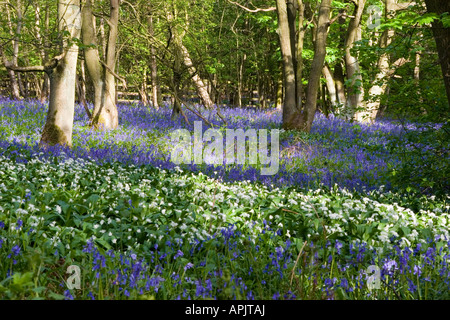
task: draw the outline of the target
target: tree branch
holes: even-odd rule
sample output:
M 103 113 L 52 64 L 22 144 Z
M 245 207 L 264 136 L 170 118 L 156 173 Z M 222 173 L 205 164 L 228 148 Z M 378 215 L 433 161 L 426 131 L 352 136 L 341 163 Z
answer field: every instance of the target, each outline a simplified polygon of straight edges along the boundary
M 0 45 L 0 54 L 3 58 L 3 61 L 6 68 L 17 72 L 43 72 L 50 73 L 58 64 L 60 60 L 64 58 L 66 52 L 51 59 L 49 62 L 39 66 L 26 66 L 22 67 L 15 65 L 8 61 L 7 60 L 3 53 L 2 47 Z
M 410 62 L 410 60 L 402 57 L 402 58 L 397 59 L 392 65 L 391 69 L 388 71 L 387 75 L 388 77 L 392 77 L 395 73 L 398 68 L 409 62 Z
M 249 12 L 255 13 L 258 12 L 265 12 L 276 11 L 276 7 L 262 8 L 251 9 L 244 6 L 238 3 L 231 0 L 226 0 L 230 3 L 236 5 L 241 8 Z
M 127 89 L 126 80 L 126 79 L 122 77 L 113 71 L 111 69 L 105 62 L 100 60 L 100 62 L 106 69 L 106 70 L 116 78 L 122 82 L 125 89 Z

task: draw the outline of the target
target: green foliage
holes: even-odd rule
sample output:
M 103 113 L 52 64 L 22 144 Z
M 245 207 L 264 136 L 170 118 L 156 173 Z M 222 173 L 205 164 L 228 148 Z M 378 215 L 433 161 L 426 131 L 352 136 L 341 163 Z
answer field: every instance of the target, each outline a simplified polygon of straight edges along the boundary
M 449 179 L 450 171 L 450 143 L 449 145 L 450 131 L 448 118 L 445 122 L 436 129 L 437 124 L 423 124 L 421 131 L 405 129 L 404 137 L 408 142 L 407 148 L 401 148 L 399 147 L 397 138 L 392 138 L 390 145 L 391 152 L 398 154 L 402 158 L 401 166 L 396 167 L 389 175 L 389 180 L 396 186 L 408 192 L 419 192 L 427 194 L 432 194 L 436 196 L 445 197 L 450 191 Z

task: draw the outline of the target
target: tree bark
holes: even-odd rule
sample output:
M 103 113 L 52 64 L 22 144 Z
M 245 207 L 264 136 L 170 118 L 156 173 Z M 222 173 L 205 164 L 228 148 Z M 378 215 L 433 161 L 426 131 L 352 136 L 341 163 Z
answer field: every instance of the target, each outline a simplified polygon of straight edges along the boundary
M 297 87 L 296 85 L 297 106 L 300 111 L 302 108 L 303 86 L 302 80 L 303 70 L 303 58 L 302 56 L 303 52 L 305 29 L 303 25 L 304 21 L 305 7 L 302 0 L 297 0 L 298 13 L 299 17 L 299 27 L 297 41 L 296 60 L 296 81 Z
M 329 94 L 332 110 L 335 110 L 338 104 L 337 99 L 336 87 L 334 79 L 329 68 L 327 64 L 324 64 L 322 71 L 322 73 L 326 81 L 326 86 Z
M 159 90 L 158 91 L 159 83 L 158 85 L 157 67 L 156 54 L 156 50 L 155 46 L 152 45 L 150 49 L 151 56 L 150 56 L 151 78 L 152 101 L 152 104 L 154 108 L 158 110 L 159 108 L 159 100 L 158 96 Z M 151 13 L 148 18 L 149 30 L 149 34 L 152 38 L 154 36 L 153 15 L 152 17 Z
M 323 68 L 326 54 L 326 43 L 330 21 L 331 0 L 322 0 L 319 11 L 319 17 L 315 43 L 314 46 L 314 57 L 312 63 L 308 84 L 306 100 L 302 119 L 304 123 L 302 123 L 300 129 L 310 133 L 317 107 L 317 96 L 319 88 L 321 72 Z
M 389 55 L 387 52 L 382 52 L 377 63 L 378 73 L 377 73 L 370 89 L 369 90 L 369 99 L 364 110 L 357 111 L 354 118 L 358 121 L 372 123 L 374 122 L 380 108 L 380 98 L 386 91 L 388 76 L 390 68 Z M 379 47 L 385 50 L 391 43 L 395 33 L 393 29 L 389 29 L 384 31 L 381 37 Z M 385 0 L 385 15 L 386 21 L 392 18 L 392 11 L 395 11 L 396 0 Z
M 119 16 L 119 0 L 110 0 L 109 36 L 106 51 L 106 62 L 102 64 L 97 47 L 97 40 L 95 22 L 95 18 L 93 14 L 93 0 L 87 0 L 82 12 L 82 16 L 83 22 L 82 27 L 83 45 L 88 46 L 84 50 L 86 66 L 94 85 L 94 109 L 92 115 L 91 124 L 94 128 L 106 130 L 110 129 L 114 129 L 118 127 L 118 113 L 116 105 L 116 98 L 115 77 L 114 72 L 116 60 L 116 54 L 117 28 Z
M 22 4 L 20 0 L 18 0 L 16 5 L 17 23 L 15 30 L 13 30 L 12 18 L 8 3 L 6 3 L 6 7 L 7 21 L 9 32 L 13 40 L 12 39 L 13 52 L 11 60 L 7 61 L 6 55 L 3 54 L 3 58 L 5 66 L 10 65 L 17 66 L 18 62 L 19 44 L 19 37 L 21 33 L 22 25 Z M 17 99 L 21 99 L 20 89 L 18 76 L 14 70 L 8 68 L 8 73 L 10 80 L 10 84 L 11 94 L 12 98 Z
M 39 51 L 42 63 L 43 64 L 45 63 L 48 57 L 46 52 L 44 42 L 40 34 L 46 34 L 48 29 L 49 21 L 49 17 L 48 10 L 49 12 L 48 4 L 46 7 L 44 21 L 45 29 L 43 30 L 40 28 L 41 12 L 40 6 L 36 3 L 35 14 L 36 19 L 35 24 L 36 36 L 40 48 Z M 48 73 L 44 73 L 40 93 L 38 97 L 41 103 L 44 103 L 48 99 L 50 86 L 49 81 Z
M 277 82 L 276 99 L 276 109 L 281 111 L 282 110 L 283 98 L 283 78 L 281 73 Z
M 49 71 L 50 75 L 50 94 L 49 109 L 40 142 L 40 146 L 53 145 L 57 144 L 71 146 L 72 144 L 72 134 L 74 113 L 75 87 L 76 67 L 78 55 L 78 47 L 75 42 L 64 39 L 63 44 L 64 53 L 62 59 L 58 61 L 57 65 L 53 70 Z M 80 0 L 67 0 L 58 2 L 58 18 L 59 24 L 58 28 L 60 32 L 68 31 L 71 38 L 79 38 L 81 26 L 80 5 Z
M 333 75 L 336 88 L 337 102 L 337 106 L 338 108 L 336 112 L 337 115 L 341 117 L 344 112 L 344 110 L 346 102 L 345 85 L 344 87 L 345 79 L 343 72 L 343 68 L 340 62 L 338 62 L 335 66 Z
M 198 96 L 199 96 L 204 106 L 209 109 L 214 105 L 213 101 L 211 99 L 206 86 L 201 78 L 198 73 L 191 59 L 188 51 L 186 47 L 180 42 L 180 51 L 182 55 L 184 65 L 186 66 L 191 77 L 193 83 L 196 88 Z
M 277 0 L 278 29 L 283 65 L 284 91 L 285 89 L 282 119 L 282 126 L 286 129 L 291 129 L 295 128 L 295 120 L 293 119 L 297 112 L 296 93 L 296 87 L 294 62 L 292 52 L 290 32 L 287 9 L 285 0 Z
M 441 21 L 432 21 L 432 27 L 433 35 L 435 39 L 436 43 L 445 87 L 447 95 L 448 102 L 450 107 L 450 28 L 444 28 L 444 27 Z M 450 1 L 434 0 L 425 0 L 427 11 L 431 13 L 435 13 L 441 15 L 446 12 L 450 12 Z
M 362 16 L 366 0 L 355 0 L 354 2 L 355 6 L 352 18 L 349 23 L 345 47 L 345 60 L 347 73 L 347 77 L 351 82 L 348 92 L 345 117 L 348 119 L 353 119 L 356 113 L 358 108 L 362 108 L 364 93 L 364 89 L 362 85 L 362 77 L 360 71 L 359 62 L 357 57 L 352 55 L 351 50 L 354 46 L 354 43 L 359 40 L 360 33 L 359 30 Z

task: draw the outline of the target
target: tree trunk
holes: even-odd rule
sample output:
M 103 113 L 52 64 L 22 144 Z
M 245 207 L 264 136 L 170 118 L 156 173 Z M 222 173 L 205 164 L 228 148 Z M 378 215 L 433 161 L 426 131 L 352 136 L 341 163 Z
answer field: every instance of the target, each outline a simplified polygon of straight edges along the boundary
M 238 74 L 237 96 L 236 99 L 238 108 L 242 106 L 243 82 L 243 77 L 244 65 L 247 57 L 245 53 L 241 59 L 239 59 Z M 238 56 L 239 58 L 239 54 L 238 52 Z
M 12 57 L 10 61 L 6 61 L 6 56 L 3 57 L 5 65 L 10 64 L 17 66 L 18 62 L 19 44 L 19 37 L 21 33 L 22 25 L 22 5 L 21 0 L 18 0 L 16 5 L 17 23 L 15 30 L 13 28 L 11 13 L 9 9 L 9 5 L 7 2 L 6 6 L 7 22 L 10 34 L 12 38 L 13 53 Z M 12 98 L 17 99 L 21 99 L 21 96 L 18 76 L 14 70 L 8 69 L 8 73 L 10 80 L 10 84 L 11 94 Z
M 297 44 L 296 57 L 297 55 L 296 62 L 297 67 L 296 70 L 296 81 L 297 87 L 296 85 L 297 106 L 300 111 L 302 108 L 303 85 L 302 81 L 303 67 L 303 57 L 302 57 L 304 41 L 305 32 L 305 28 L 303 27 L 304 19 L 305 7 L 302 0 L 297 0 L 298 13 L 299 17 L 299 28 L 298 33 Z
M 209 95 L 207 88 L 202 80 L 193 64 L 188 51 L 186 47 L 180 42 L 180 51 L 182 55 L 184 65 L 186 66 L 191 77 L 191 79 L 203 104 L 207 108 L 211 108 L 214 104 Z
M 276 109 L 281 111 L 282 110 L 283 98 L 283 79 L 282 75 L 280 75 L 277 83 L 276 100 Z
M 60 144 L 60 145 L 72 146 L 72 133 L 74 113 L 75 89 L 76 66 L 78 55 L 78 47 L 75 42 L 71 42 L 70 47 L 66 38 L 63 42 L 64 55 L 50 74 L 50 94 L 49 109 L 40 142 L 40 146 Z M 58 4 L 58 18 L 59 24 L 58 28 L 60 32 L 68 31 L 71 38 L 79 38 L 81 26 L 80 7 L 80 0 L 61 0 Z
M 444 28 L 444 27 L 441 21 L 433 21 L 432 25 L 432 29 L 433 33 L 436 43 L 442 72 L 447 95 L 448 102 L 450 107 L 450 28 Z M 439 16 L 446 12 L 450 12 L 450 1 L 434 0 L 425 0 L 426 5 L 428 13 L 437 13 Z
M 324 64 L 322 71 L 322 73 L 326 81 L 326 86 L 329 94 L 332 110 L 335 110 L 338 104 L 337 99 L 336 87 L 334 79 L 329 68 L 327 64 Z
M 173 107 L 171 117 L 172 120 L 178 119 L 182 111 L 179 96 L 179 91 L 181 84 L 182 72 L 181 74 L 182 55 L 179 44 L 175 46 L 174 61 L 173 74 L 172 89 L 174 97 L 173 103 Z M 175 38 L 174 40 L 175 42 L 180 39 Z
M 324 64 L 326 52 L 326 42 L 328 33 L 328 29 L 330 21 L 330 8 L 332 0 L 322 0 L 319 11 L 319 17 L 315 43 L 314 46 L 314 57 L 312 63 L 311 70 L 308 82 L 306 101 L 303 111 L 302 123 L 300 125 L 300 129 L 310 133 L 317 107 L 317 96 L 320 83 L 320 77 Z
M 298 65 L 297 61 L 298 55 L 297 45 L 298 41 L 297 42 L 298 35 L 297 37 L 296 18 L 297 14 L 298 4 L 297 0 L 287 0 L 286 2 L 288 21 L 290 37 L 290 41 L 291 45 L 293 65 L 295 72 L 295 82 L 298 83 L 297 75 L 298 69 Z M 296 84 L 296 99 L 298 99 L 298 87 Z M 296 106 L 298 107 L 298 103 Z
M 116 105 L 116 97 L 115 78 L 114 74 L 116 54 L 117 29 L 119 14 L 119 0 L 110 0 L 110 16 L 109 23 L 110 27 L 106 53 L 106 62 L 102 64 L 97 47 L 97 40 L 95 24 L 95 18 L 93 15 L 93 0 L 87 0 L 82 12 L 82 16 L 83 22 L 82 26 L 83 44 L 87 46 L 84 50 L 86 65 L 89 74 L 94 84 L 94 109 L 92 115 L 91 125 L 96 128 L 105 130 L 118 128 L 118 113 Z
M 362 107 L 362 105 L 364 94 L 364 89 L 362 85 L 362 78 L 357 57 L 353 56 L 351 52 L 355 42 L 359 40 L 360 33 L 359 30 L 362 16 L 366 0 L 354 0 L 355 7 L 354 12 L 349 24 L 345 46 L 345 59 L 347 74 L 347 78 L 352 81 L 348 90 L 348 93 L 345 118 L 349 119 L 353 119 L 357 111 L 357 109 Z
M 150 49 L 151 56 L 150 57 L 151 78 L 152 102 L 153 107 L 158 110 L 159 108 L 159 103 L 158 92 L 159 94 L 158 86 L 159 88 L 157 73 L 156 49 L 154 45 L 152 45 Z M 153 16 L 150 14 L 148 18 L 149 29 L 149 33 L 150 37 L 153 37 L 154 35 Z
M 48 3 L 45 8 L 44 27 L 42 31 L 39 26 L 40 14 L 40 9 L 38 5 L 36 8 L 36 33 L 38 37 L 38 41 L 41 49 L 40 52 L 42 63 L 43 64 L 47 63 L 48 56 L 47 52 L 44 48 L 48 46 L 47 41 L 43 40 L 39 33 L 47 34 L 49 29 L 49 8 Z M 39 99 L 42 104 L 48 99 L 50 92 L 50 82 L 48 74 L 44 72 L 43 78 L 43 82 L 41 91 Z
M 294 62 L 292 52 L 290 32 L 287 9 L 285 0 L 277 0 L 278 29 L 283 65 L 284 91 L 285 89 L 282 119 L 282 126 L 286 129 L 293 129 L 295 126 L 295 120 L 293 119 L 297 112 L 296 93 L 296 87 Z
M 366 104 L 366 109 L 356 112 L 355 117 L 356 121 L 373 123 L 375 120 L 379 110 L 381 96 L 385 93 L 387 85 L 387 78 L 390 70 L 389 55 L 387 52 L 383 52 L 380 56 L 377 65 L 379 71 L 376 75 L 371 87 L 369 90 L 369 97 L 370 101 Z M 380 41 L 380 48 L 385 49 L 390 45 L 394 36 L 394 30 L 388 29 L 383 32 Z M 392 12 L 395 8 L 396 0 L 385 0 L 385 15 L 386 21 L 393 18 L 392 16 Z
M 344 113 L 344 111 L 346 102 L 345 85 L 344 87 L 345 79 L 343 72 L 343 68 L 340 62 L 338 62 L 335 66 L 333 75 L 336 88 L 337 100 L 337 107 L 336 114 L 341 117 Z

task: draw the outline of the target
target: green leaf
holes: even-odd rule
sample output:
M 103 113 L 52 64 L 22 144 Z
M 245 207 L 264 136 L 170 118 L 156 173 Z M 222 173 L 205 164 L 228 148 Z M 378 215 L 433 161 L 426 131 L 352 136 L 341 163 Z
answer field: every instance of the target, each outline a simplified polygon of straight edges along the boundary
M 411 229 L 407 227 L 403 226 L 402 228 L 401 226 L 401 229 L 403 232 L 405 236 L 407 236 L 411 233 Z

